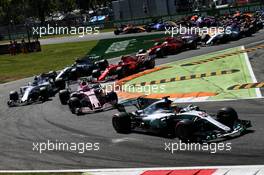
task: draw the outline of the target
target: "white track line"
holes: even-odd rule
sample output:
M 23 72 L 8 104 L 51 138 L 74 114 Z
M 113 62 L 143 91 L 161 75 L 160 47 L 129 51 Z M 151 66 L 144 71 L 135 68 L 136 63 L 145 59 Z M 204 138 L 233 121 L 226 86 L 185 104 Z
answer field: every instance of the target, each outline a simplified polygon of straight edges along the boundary
M 263 175 L 264 167 L 264 166 L 210 166 L 206 167 L 175 167 L 155 168 L 149 168 L 127 169 L 111 169 L 101 170 L 97 170 L 85 171 L 87 172 L 82 174 L 85 175 L 121 175 L 119 174 L 126 175 L 140 175 L 144 172 L 150 170 L 183 170 L 202 169 L 218 169 L 212 174 L 215 175 Z
M 230 171 L 233 169 L 243 169 L 245 173 L 247 170 L 256 169 L 260 170 L 261 171 L 256 174 L 259 175 L 264 175 L 259 173 L 264 171 L 264 165 L 237 165 L 235 166 L 205 166 L 185 167 L 162 167 L 142 168 L 130 168 L 110 169 L 79 169 L 59 170 L 0 170 L 0 173 L 30 173 L 37 172 L 41 173 L 50 172 L 58 173 L 77 172 L 84 172 L 83 174 L 89 173 L 93 174 L 94 173 L 101 173 L 102 175 L 106 175 L 109 173 L 116 173 L 118 172 L 120 174 L 125 175 L 125 172 L 129 173 L 133 172 L 136 173 L 145 171 L 150 170 L 179 170 L 198 169 L 218 169 L 216 173 L 216 174 L 213 175 L 218 175 L 218 173 L 225 171 Z M 218 172 L 219 169 L 220 172 Z
M 253 71 L 251 64 L 249 60 L 249 58 L 247 52 L 244 53 L 246 63 L 250 74 L 251 78 L 253 82 L 253 83 L 257 83 L 258 82 Z M 261 88 L 256 88 L 256 94 L 258 98 L 261 98 L 262 96 L 260 89 Z M 245 50 L 245 47 L 243 46 L 240 48 L 243 50 Z

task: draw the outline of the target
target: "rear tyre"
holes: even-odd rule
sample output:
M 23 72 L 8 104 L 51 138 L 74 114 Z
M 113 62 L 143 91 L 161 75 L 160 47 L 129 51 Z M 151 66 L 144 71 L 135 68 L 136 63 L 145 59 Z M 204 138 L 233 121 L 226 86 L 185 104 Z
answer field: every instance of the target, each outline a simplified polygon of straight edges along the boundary
M 131 132 L 131 120 L 129 114 L 125 113 L 119 113 L 121 114 L 117 114 L 113 116 L 112 120 L 112 124 L 117 133 L 120 133 L 127 134 Z
M 78 72 L 77 68 L 75 68 L 71 70 L 70 73 L 70 79 L 73 80 L 77 80 L 79 76 L 79 72 Z
M 115 35 L 119 35 L 120 33 L 120 31 L 119 30 L 115 30 L 114 33 Z
M 211 37 L 207 34 L 208 35 L 203 35 L 201 38 L 201 42 L 206 43 L 210 38 Z
M 193 50 L 197 49 L 197 42 L 195 41 L 190 45 L 190 49 Z
M 127 76 L 128 74 L 128 70 L 127 72 L 125 67 L 118 67 L 116 70 L 116 74 L 118 75 L 118 79 L 121 79 Z
M 57 78 L 59 79 L 55 80 L 55 84 L 56 88 L 59 88 L 57 89 L 61 90 L 65 89 L 66 85 L 64 80 L 61 78 Z
M 121 79 L 122 77 L 122 67 L 117 67 L 115 71 L 114 70 L 113 74 L 118 76 L 118 79 Z
M 186 142 L 191 142 L 193 139 L 193 121 L 189 120 L 182 120 L 178 122 L 175 127 L 175 134 L 181 141 Z
M 163 58 L 165 54 L 163 49 L 160 49 L 160 50 L 156 52 L 157 57 L 159 58 Z
M 95 78 L 99 78 L 101 74 L 100 70 L 93 70 L 92 73 L 92 77 Z
M 113 91 L 107 94 L 107 101 L 113 105 L 116 105 L 118 102 L 118 97 L 116 93 L 116 92 Z
M 247 37 L 251 37 L 252 35 L 251 31 L 250 30 L 249 28 L 245 33 L 246 38 Z
M 61 90 L 59 93 L 59 98 L 62 105 L 67 105 L 67 103 L 70 98 L 70 92 L 67 90 Z
M 54 82 L 55 80 L 55 79 L 57 76 L 57 72 L 55 71 L 51 71 L 47 74 L 49 74 L 49 78 L 53 79 Z
M 17 91 L 11 91 L 9 95 L 9 99 L 12 101 L 17 101 L 19 99 L 19 95 Z
M 149 61 L 147 65 L 147 69 L 153 69 L 155 66 L 155 60 L 153 59 Z
M 230 107 L 225 107 L 221 109 L 217 112 L 217 120 L 221 123 L 222 123 L 227 126 L 231 128 L 232 129 L 234 125 L 235 121 L 239 120 L 238 119 L 238 116 L 236 111 L 232 108 Z
M 101 64 L 102 64 L 101 67 L 102 70 L 104 70 L 109 66 L 109 62 L 105 59 L 104 59 Z
M 153 30 L 151 28 L 147 28 L 146 31 L 147 32 L 151 32 Z
M 71 99 L 70 97 L 69 103 L 70 104 L 68 104 L 70 109 L 73 114 L 77 113 L 76 112 L 76 109 L 81 108 L 81 104 L 79 99 L 76 97 L 72 97 Z
M 109 65 L 108 61 L 105 59 L 106 60 L 102 60 L 94 63 L 96 64 L 96 65 L 99 69 L 100 70 L 102 71 L 106 69 Z

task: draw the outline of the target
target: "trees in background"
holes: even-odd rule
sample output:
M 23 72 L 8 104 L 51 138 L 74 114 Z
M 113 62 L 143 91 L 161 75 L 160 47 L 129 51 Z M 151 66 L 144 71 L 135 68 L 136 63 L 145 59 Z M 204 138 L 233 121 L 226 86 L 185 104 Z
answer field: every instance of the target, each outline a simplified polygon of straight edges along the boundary
M 27 17 L 33 17 L 38 18 L 43 24 L 45 21 L 45 17 L 54 12 L 59 11 L 66 13 L 66 12 L 70 12 L 75 9 L 77 8 L 85 11 L 91 9 L 95 10 L 97 7 L 102 5 L 106 6 L 113 0 L 0 0 L 0 25 L 7 25 L 11 23 L 16 23 L 14 24 L 23 23 Z

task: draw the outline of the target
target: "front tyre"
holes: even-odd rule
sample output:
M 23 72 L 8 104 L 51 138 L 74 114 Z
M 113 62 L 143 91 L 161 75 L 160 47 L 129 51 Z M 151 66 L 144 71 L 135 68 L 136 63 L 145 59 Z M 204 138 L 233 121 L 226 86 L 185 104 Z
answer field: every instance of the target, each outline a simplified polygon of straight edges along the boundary
M 73 114 L 75 114 L 77 110 L 77 109 L 81 108 L 81 104 L 79 99 L 77 97 L 74 97 L 70 98 L 70 99 L 68 104 L 70 109 Z
M 12 100 L 8 100 L 7 105 L 10 107 L 16 106 L 14 104 L 14 101 Z
M 59 93 L 59 98 L 62 105 L 67 105 L 67 103 L 70 98 L 70 92 L 67 90 L 61 90 Z
M 238 119 L 238 116 L 236 111 L 233 108 L 229 107 L 225 107 L 223 108 L 219 110 L 218 109 L 217 116 L 217 120 L 221 123 L 231 128 L 232 129 L 234 125 L 235 121 L 239 120 Z
M 193 125 L 194 125 L 193 121 L 189 120 L 182 120 L 178 122 L 175 127 L 175 134 L 181 141 L 186 142 L 191 142 L 193 139 Z
M 112 124 L 117 133 L 127 134 L 131 132 L 131 119 L 128 113 L 119 113 L 121 114 L 117 114 L 113 116 L 112 120 Z
M 9 94 L 9 99 L 12 101 L 17 101 L 19 99 L 19 95 L 17 91 L 11 91 Z

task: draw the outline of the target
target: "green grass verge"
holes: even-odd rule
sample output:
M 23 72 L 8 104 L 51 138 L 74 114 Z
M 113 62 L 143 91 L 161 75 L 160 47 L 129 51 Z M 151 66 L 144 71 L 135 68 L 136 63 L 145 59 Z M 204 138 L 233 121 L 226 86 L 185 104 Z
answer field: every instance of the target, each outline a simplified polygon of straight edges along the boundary
M 44 72 L 47 72 L 51 70 L 59 70 L 63 68 L 67 65 L 72 64 L 74 60 L 78 57 L 83 56 L 89 52 L 97 43 L 97 41 L 89 41 L 85 42 L 67 43 L 60 44 L 44 45 L 41 52 L 25 54 L 20 54 L 15 56 L 5 55 L 0 55 L 0 83 L 3 83 L 27 77 Z
M 192 66 L 186 66 L 184 67 L 180 64 L 189 63 L 195 61 L 202 60 L 216 56 L 220 54 L 241 50 L 241 48 L 239 47 L 209 54 L 174 62 L 169 64 L 173 68 L 171 68 L 156 72 L 140 77 L 127 83 L 130 84 L 137 83 L 146 81 L 159 80 L 166 78 L 172 78 L 178 76 L 190 75 L 193 74 L 210 72 L 226 70 L 234 69 L 238 69 L 241 71 L 236 73 L 224 75 L 208 77 L 204 78 L 173 82 L 171 83 L 159 84 L 159 93 L 162 93 L 161 90 L 165 89 L 165 93 L 178 93 L 201 92 L 211 92 L 220 94 L 210 99 L 234 99 L 243 98 L 256 97 L 256 93 L 255 89 L 237 90 L 231 91 L 226 89 L 229 87 L 236 84 L 250 83 L 252 80 L 247 67 L 245 60 L 244 54 L 240 54 L 214 61 L 203 64 Z M 163 88 L 160 88 L 162 84 Z
M 107 59 L 117 57 L 121 55 L 125 55 L 137 52 L 140 49 L 147 49 L 153 46 L 153 45 L 156 41 L 162 39 L 166 35 L 162 34 L 154 34 L 152 35 L 143 36 L 135 37 L 128 37 L 122 38 L 108 39 L 104 39 L 99 41 L 96 47 L 95 47 L 91 50 L 91 54 L 94 54 L 102 56 Z M 125 49 L 120 51 L 115 51 L 107 53 L 106 52 L 110 46 L 114 43 L 120 42 L 124 42 L 128 41 L 129 43 Z
M 94 54 L 102 56 L 105 58 L 110 58 L 117 57 L 121 55 L 130 54 L 135 52 L 142 48 L 146 49 L 150 47 L 155 43 L 155 39 L 159 39 L 165 36 L 161 34 L 154 34 L 152 35 L 136 37 L 128 37 L 116 39 L 108 39 L 97 41 L 78 42 L 72 43 L 55 44 L 47 45 L 42 45 L 42 51 L 37 53 L 19 54 L 15 56 L 5 55 L 0 55 L 0 83 L 3 83 L 31 76 L 52 70 L 59 70 L 63 68 L 67 65 L 72 64 L 74 60 L 78 57 L 83 56 L 87 54 Z M 134 40 L 134 42 L 130 43 L 124 51 L 114 52 L 105 54 L 105 52 L 113 43 L 127 40 Z
M 58 35 L 59 34 L 55 35 L 45 35 L 40 38 L 41 39 L 57 38 L 65 37 L 74 36 L 78 37 L 80 35 L 75 34 L 77 35 L 68 34 L 64 34 Z M 101 28 L 100 33 L 113 32 L 114 32 L 115 29 L 113 28 L 110 28 L 106 29 L 102 29 Z M 9 40 L 7 39 L 3 40 L 0 40 L 0 44 L 8 44 L 9 42 Z M 21 39 L 18 39 L 19 42 Z

